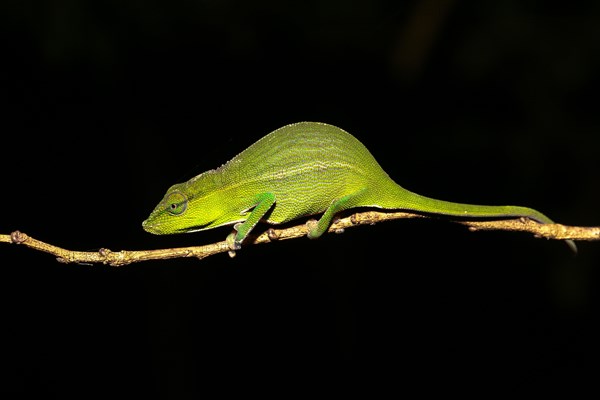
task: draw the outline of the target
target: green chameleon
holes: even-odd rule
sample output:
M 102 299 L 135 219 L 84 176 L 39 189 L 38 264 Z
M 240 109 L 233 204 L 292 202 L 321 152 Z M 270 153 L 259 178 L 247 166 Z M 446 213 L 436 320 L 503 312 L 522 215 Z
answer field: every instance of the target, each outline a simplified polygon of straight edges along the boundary
M 142 225 L 146 231 L 155 234 L 169 234 L 193 232 L 234 224 L 234 232 L 228 236 L 227 241 L 231 250 L 239 250 L 244 240 L 259 221 L 277 225 L 303 217 L 322 213 L 320 219 L 309 224 L 308 238 L 318 238 L 329 228 L 335 215 L 340 211 L 360 207 L 371 207 L 389 210 L 401 210 L 458 217 L 504 218 L 526 217 L 541 223 L 553 223 L 549 218 L 534 209 L 517 206 L 489 206 L 454 203 L 425 197 L 406 190 L 392 180 L 362 143 L 346 131 L 329 124 L 313 122 L 301 122 L 282 127 L 265 136 L 219 168 L 202 173 L 186 182 L 173 185 Z M 567 241 L 572 250 L 576 250 L 575 243 Z

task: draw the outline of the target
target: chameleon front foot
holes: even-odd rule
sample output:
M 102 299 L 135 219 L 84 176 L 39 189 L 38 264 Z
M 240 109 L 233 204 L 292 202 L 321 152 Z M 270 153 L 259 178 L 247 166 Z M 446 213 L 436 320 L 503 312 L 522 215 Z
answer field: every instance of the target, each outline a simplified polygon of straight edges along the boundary
M 241 244 L 240 242 L 235 240 L 236 234 L 238 234 L 234 231 L 227 236 L 226 241 L 227 244 L 229 248 L 228 254 L 231 258 L 235 257 L 236 253 L 236 251 L 241 249 Z
M 241 248 L 241 241 L 240 241 L 236 239 L 238 233 L 234 231 L 227 236 L 226 241 L 227 244 L 230 250 L 234 250 L 233 251 L 242 249 Z
M 241 249 L 241 244 L 244 238 L 240 233 L 239 230 L 242 225 L 241 223 L 236 223 L 233 228 L 233 231 L 226 237 L 226 242 L 230 250 L 227 252 L 232 259 L 236 255 L 236 251 Z
M 252 210 L 244 222 L 238 222 L 233 227 L 234 231 L 227 237 L 226 241 L 230 250 L 229 249 L 229 254 L 232 258 L 235 254 L 235 251 L 241 249 L 241 244 L 255 226 L 273 205 L 275 201 L 274 193 L 264 193 L 256 197 L 257 204 L 250 208 Z

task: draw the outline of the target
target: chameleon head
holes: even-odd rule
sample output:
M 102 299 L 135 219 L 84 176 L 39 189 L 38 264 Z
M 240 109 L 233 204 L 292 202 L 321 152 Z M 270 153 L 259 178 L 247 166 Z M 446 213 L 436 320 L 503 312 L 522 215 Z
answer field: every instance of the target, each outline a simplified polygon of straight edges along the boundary
M 142 224 L 143 229 L 147 232 L 160 235 L 169 234 L 191 232 L 212 228 L 216 217 L 214 214 L 215 208 L 210 206 L 202 197 L 190 195 L 187 183 L 173 185 L 167 192 L 161 201 Z

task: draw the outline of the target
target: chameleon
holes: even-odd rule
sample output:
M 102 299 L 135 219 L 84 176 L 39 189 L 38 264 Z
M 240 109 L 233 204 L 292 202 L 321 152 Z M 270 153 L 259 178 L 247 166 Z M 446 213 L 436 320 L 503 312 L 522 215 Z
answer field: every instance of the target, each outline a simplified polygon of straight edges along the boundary
M 355 137 L 341 128 L 321 122 L 300 122 L 284 126 L 266 135 L 220 167 L 200 174 L 185 182 L 172 185 L 142 225 L 145 231 L 157 235 L 196 232 L 233 224 L 234 230 L 226 239 L 232 255 L 239 249 L 254 227 L 261 221 L 271 224 L 280 224 L 300 218 L 321 214 L 319 221 L 309 220 L 308 238 L 315 239 L 326 233 L 337 213 L 345 210 L 363 207 L 457 217 L 499 219 L 525 217 L 541 223 L 554 223 L 551 219 L 535 209 L 518 206 L 499 206 L 464 204 L 434 199 L 414 193 L 401 187 L 386 173 L 366 147 Z M 576 247 L 572 240 L 566 243 L 575 253 Z

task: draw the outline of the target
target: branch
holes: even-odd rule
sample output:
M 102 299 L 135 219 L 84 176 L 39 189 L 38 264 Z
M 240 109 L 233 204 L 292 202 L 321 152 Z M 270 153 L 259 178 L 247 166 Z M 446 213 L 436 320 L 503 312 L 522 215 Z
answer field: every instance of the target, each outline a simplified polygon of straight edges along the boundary
M 194 257 L 201 259 L 219 253 L 230 252 L 230 256 L 236 255 L 229 248 L 226 241 L 200 246 L 151 250 L 129 251 L 125 250 L 116 252 L 103 248 L 96 252 L 71 251 L 35 239 L 19 231 L 15 231 L 8 235 L 0 235 L 0 242 L 18 244 L 57 256 L 57 261 L 64 263 L 74 263 L 87 264 L 100 263 L 112 266 L 121 266 L 137 262 L 152 260 L 188 257 Z M 600 227 L 587 227 L 567 226 L 559 224 L 541 224 L 526 218 L 499 220 L 455 220 L 455 222 L 465 225 L 472 231 L 487 230 L 501 230 L 527 232 L 532 233 L 535 237 L 560 240 L 595 241 L 600 240 Z M 423 215 L 401 212 L 364 211 L 336 220 L 330 228 L 329 232 L 341 233 L 346 228 L 362 225 L 372 225 L 381 221 L 411 218 L 427 218 Z M 244 244 L 258 244 L 307 236 L 308 228 L 306 223 L 294 226 L 281 228 L 277 227 L 271 227 L 265 232 L 257 236 L 250 236 Z

